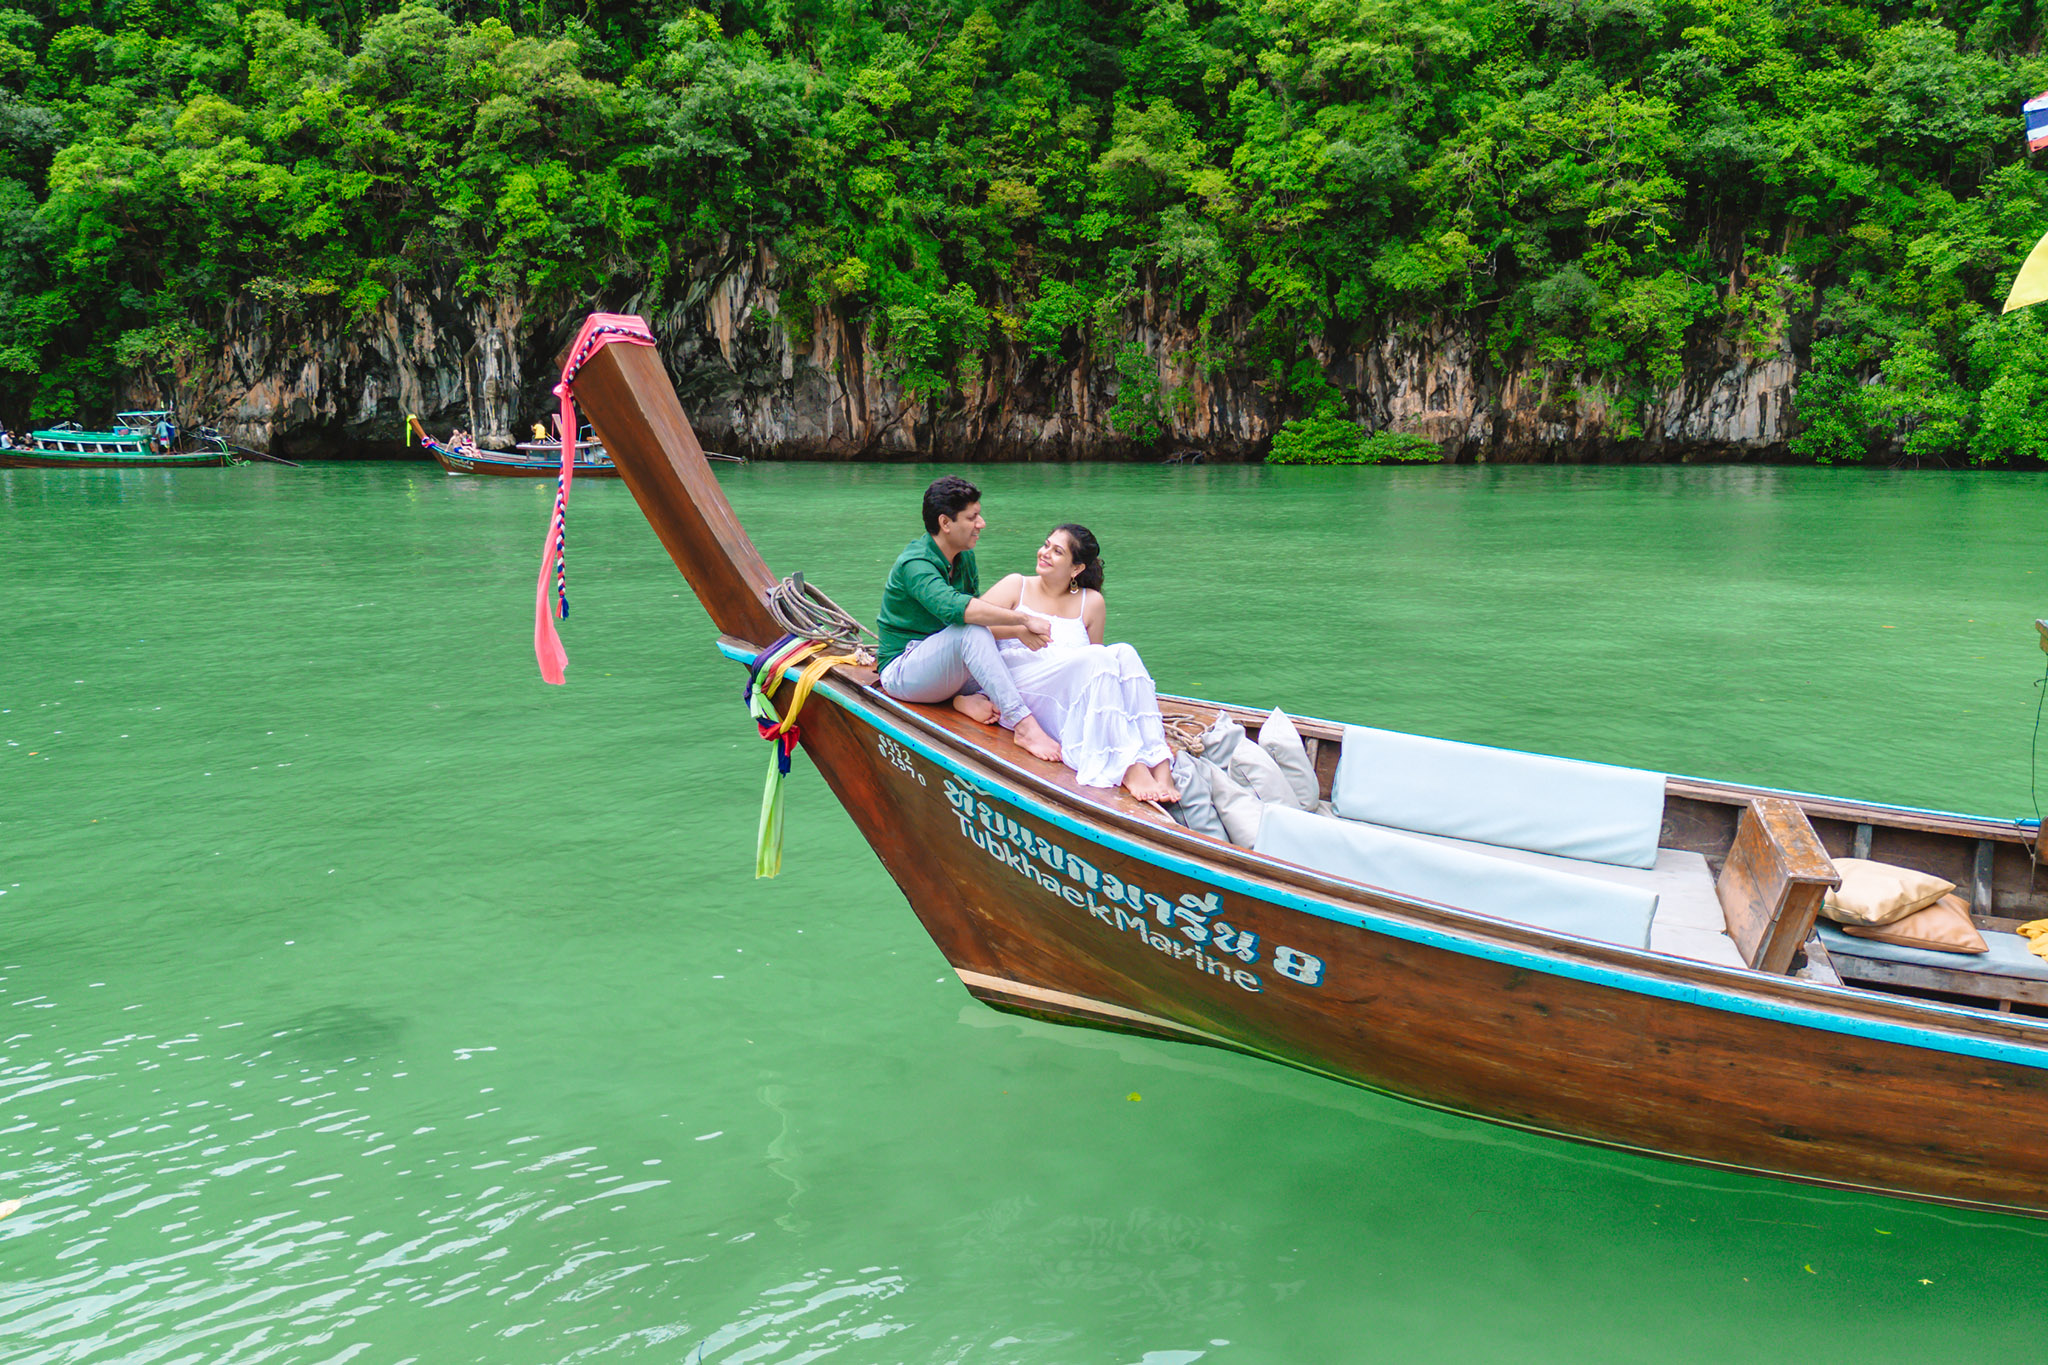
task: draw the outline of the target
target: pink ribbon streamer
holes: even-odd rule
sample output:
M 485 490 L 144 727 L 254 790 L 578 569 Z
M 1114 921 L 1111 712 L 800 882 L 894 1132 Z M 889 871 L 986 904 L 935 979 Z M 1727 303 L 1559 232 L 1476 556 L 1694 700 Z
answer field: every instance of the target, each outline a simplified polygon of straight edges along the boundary
M 573 472 L 578 428 L 572 382 L 584 363 L 602 346 L 616 342 L 650 346 L 656 344 L 647 324 L 637 316 L 596 313 L 588 316 L 570 350 L 558 384 L 551 390 L 560 402 L 561 467 L 557 495 L 544 546 L 537 588 L 534 640 L 536 656 L 544 682 L 563 685 L 568 660 L 549 605 L 550 578 L 556 576 L 566 541 L 566 515 Z M 559 614 L 566 616 L 566 572 L 557 585 Z

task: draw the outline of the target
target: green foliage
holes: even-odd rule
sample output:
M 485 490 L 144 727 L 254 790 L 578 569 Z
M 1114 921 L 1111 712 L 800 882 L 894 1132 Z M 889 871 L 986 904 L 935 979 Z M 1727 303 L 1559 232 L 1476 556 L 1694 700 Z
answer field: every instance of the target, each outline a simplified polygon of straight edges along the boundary
M 1794 453 L 1817 463 L 1860 462 L 1869 452 L 1869 420 L 1862 387 L 1856 376 L 1856 357 L 1852 348 L 1838 340 L 1823 340 L 1814 346 L 1810 365 L 1801 376 L 1793 400 L 1794 412 L 1804 429 L 1789 442 Z
M 1417 434 L 1383 430 L 1367 434 L 1355 423 L 1343 418 L 1311 417 L 1293 419 L 1276 432 L 1266 462 L 1276 464 L 1329 465 L 1436 462 L 1443 456 L 1437 443 Z
M 943 405 L 1000 344 L 1046 366 L 1085 360 L 1117 370 L 1116 430 L 1148 444 L 1164 438 L 1184 400 L 1128 342 L 1137 307 L 1168 300 L 1196 323 L 1198 359 L 1284 373 L 1419 313 L 1464 315 L 1500 367 L 1542 366 L 1555 394 L 1596 393 L 1625 414 L 1676 384 L 1688 358 L 1719 342 L 1757 361 L 1810 336 L 1794 449 L 1812 460 L 2039 462 L 2048 354 L 2036 323 L 1994 317 L 1995 302 L 2048 220 L 2048 180 L 2026 166 L 2014 105 L 2048 83 L 2038 15 L 2007 0 L 1965 0 L 1893 13 L 1859 0 L 1142 0 L 757 0 L 742 4 L 423 0 L 72 3 L 0 7 L 0 417 L 105 403 L 117 376 L 218 328 L 238 300 L 260 317 L 346 320 L 427 279 L 562 310 L 637 297 L 644 308 L 686 296 L 705 257 L 754 247 L 772 253 L 786 280 L 780 324 L 805 334 L 821 309 L 868 329 L 910 395 Z M 1361 430 L 1322 382 L 1286 388 L 1277 458 L 1381 459 L 1422 448 Z
M 1116 349 L 1114 362 L 1118 380 L 1115 401 L 1106 416 L 1110 425 L 1116 432 L 1142 444 L 1154 443 L 1165 433 L 1166 421 L 1161 404 L 1161 385 L 1157 364 L 1142 346 L 1125 342 Z
M 1384 430 L 1369 433 L 1349 417 L 1342 396 L 1312 359 L 1298 362 L 1290 374 L 1288 388 L 1306 410 L 1305 415 L 1288 421 L 1276 432 L 1266 462 L 1275 464 L 1346 465 L 1437 461 L 1442 455 L 1436 443 L 1418 435 Z
M 1970 455 L 1976 463 L 2048 462 L 2048 332 L 2034 308 L 2005 317 L 1987 317 L 1974 326 L 1966 339 L 1979 394 L 1976 426 L 1970 442 Z
M 1923 460 L 1943 461 L 1962 452 L 1967 442 L 1967 428 L 1973 405 L 1938 356 L 1920 344 L 1907 342 L 1894 349 L 1876 381 L 1865 389 L 1865 411 L 1873 424 L 1898 438 L 1906 455 L 1917 462 Z

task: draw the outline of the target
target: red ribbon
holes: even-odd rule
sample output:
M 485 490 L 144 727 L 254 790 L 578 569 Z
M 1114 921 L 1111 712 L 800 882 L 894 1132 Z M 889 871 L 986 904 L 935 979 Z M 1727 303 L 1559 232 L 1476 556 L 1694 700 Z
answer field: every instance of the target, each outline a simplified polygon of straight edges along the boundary
M 557 564 L 558 552 L 565 542 L 567 505 L 572 481 L 578 428 L 572 382 L 583 365 L 600 347 L 617 342 L 649 346 L 656 344 L 647 324 L 635 315 L 590 314 L 571 347 L 558 384 L 552 390 L 560 402 L 561 466 L 557 497 L 545 541 L 537 589 L 534 646 L 541 673 L 546 683 L 564 684 L 567 656 L 549 609 L 549 585 Z

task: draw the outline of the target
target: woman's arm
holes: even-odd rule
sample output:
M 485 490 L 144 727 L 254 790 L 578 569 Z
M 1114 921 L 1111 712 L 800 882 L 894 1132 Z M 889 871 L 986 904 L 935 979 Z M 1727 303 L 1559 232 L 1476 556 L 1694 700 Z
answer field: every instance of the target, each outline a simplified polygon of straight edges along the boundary
M 1083 610 L 1083 619 L 1086 626 L 1090 642 L 1098 645 L 1104 643 L 1106 624 L 1106 607 L 1101 592 L 1097 590 L 1089 594 Z
M 1012 573 L 1005 576 L 981 596 L 981 600 L 989 604 L 1015 610 L 1021 601 L 1023 578 L 1021 574 Z
M 969 603 L 965 619 L 968 624 L 985 625 L 997 639 L 1018 639 L 1034 649 L 1041 647 L 1049 637 L 1050 624 L 1016 610 L 1021 597 L 1023 578 L 1017 574 L 1010 574 L 998 582 L 995 587 Z

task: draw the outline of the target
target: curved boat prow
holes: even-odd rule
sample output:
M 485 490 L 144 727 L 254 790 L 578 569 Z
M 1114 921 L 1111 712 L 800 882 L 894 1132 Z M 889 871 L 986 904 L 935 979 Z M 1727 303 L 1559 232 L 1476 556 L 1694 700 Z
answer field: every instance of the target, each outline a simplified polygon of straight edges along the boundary
M 646 517 L 721 633 L 764 646 L 782 635 L 767 607 L 767 596 L 776 581 L 743 528 L 715 478 L 657 352 L 646 345 L 613 345 L 597 348 L 573 379 L 573 393 Z

